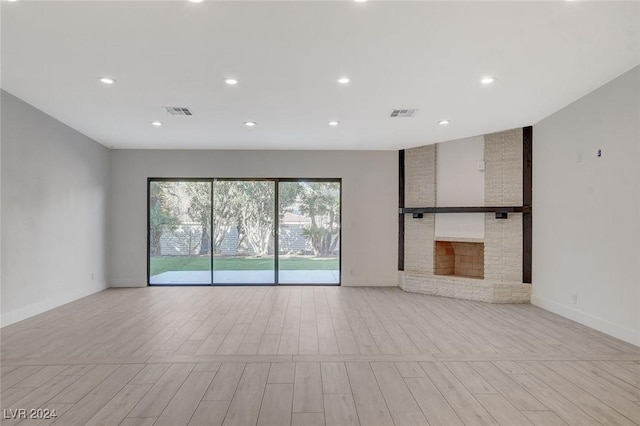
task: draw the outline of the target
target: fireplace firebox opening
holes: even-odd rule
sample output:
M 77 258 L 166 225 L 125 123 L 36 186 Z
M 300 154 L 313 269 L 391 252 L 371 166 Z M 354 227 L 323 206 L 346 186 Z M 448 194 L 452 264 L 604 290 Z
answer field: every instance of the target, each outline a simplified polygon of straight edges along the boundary
M 434 272 L 435 275 L 446 275 L 484 279 L 484 243 L 478 242 L 435 241 Z

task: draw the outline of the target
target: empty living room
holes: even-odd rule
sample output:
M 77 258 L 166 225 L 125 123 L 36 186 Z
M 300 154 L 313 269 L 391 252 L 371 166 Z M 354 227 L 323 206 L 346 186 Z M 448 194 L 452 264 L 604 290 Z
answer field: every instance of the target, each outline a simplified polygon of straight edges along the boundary
M 640 425 L 640 1 L 636 1 L 170 0 L 0 0 L 0 421 L 1 425 L 270 426 Z

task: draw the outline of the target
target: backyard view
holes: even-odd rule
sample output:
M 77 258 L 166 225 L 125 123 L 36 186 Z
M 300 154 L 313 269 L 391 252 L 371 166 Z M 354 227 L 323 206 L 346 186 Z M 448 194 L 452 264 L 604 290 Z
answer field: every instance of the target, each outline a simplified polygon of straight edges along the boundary
M 283 181 L 265 180 L 158 181 L 150 181 L 149 220 L 149 284 L 274 284 L 277 277 L 279 283 L 314 283 L 339 284 L 340 218 L 340 182 Z M 276 214 L 279 227 L 276 234 Z M 278 270 L 276 271 L 276 255 L 278 260 Z M 275 201 L 278 190 L 278 207 Z

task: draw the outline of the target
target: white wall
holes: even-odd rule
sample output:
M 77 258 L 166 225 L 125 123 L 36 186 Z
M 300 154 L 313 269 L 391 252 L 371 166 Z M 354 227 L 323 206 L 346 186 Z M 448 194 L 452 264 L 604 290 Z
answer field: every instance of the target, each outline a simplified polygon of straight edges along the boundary
M 206 151 L 114 150 L 112 158 L 112 203 L 110 211 L 112 228 L 110 243 L 111 261 L 110 274 L 112 286 L 146 286 L 146 241 L 147 177 L 317 177 L 342 178 L 342 284 L 357 286 L 397 286 L 397 227 L 398 155 L 396 151 Z
M 437 171 L 436 186 L 437 206 L 444 207 L 471 207 L 484 205 L 484 171 L 478 170 L 478 163 L 484 161 L 484 136 L 468 138 L 437 144 Z M 435 237 L 484 238 L 484 214 L 469 214 L 454 213 L 450 214 L 437 214 L 435 220 Z
M 538 123 L 533 129 L 533 303 L 634 344 L 640 345 L 640 67 L 637 67 Z M 598 149 L 602 149 L 602 158 L 596 155 Z
M 1 322 L 3 326 L 45 311 L 103 289 L 107 287 L 106 266 L 106 217 L 109 165 L 109 150 L 2 90 L 0 95 L 2 120 L 1 173 L 1 250 L 2 254 L 1 265 Z

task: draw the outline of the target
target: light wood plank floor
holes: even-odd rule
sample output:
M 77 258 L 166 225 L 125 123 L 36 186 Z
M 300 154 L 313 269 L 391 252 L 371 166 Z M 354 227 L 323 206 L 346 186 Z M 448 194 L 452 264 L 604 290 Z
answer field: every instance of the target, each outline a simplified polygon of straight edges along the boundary
M 1 329 L 1 391 L 2 425 L 43 425 L 364 425 L 627 425 L 640 424 L 640 349 L 530 305 L 494 305 L 406 293 L 394 288 L 289 287 L 154 287 L 135 289 L 110 289 Z M 8 419 L 16 409 L 55 409 L 56 419 Z

